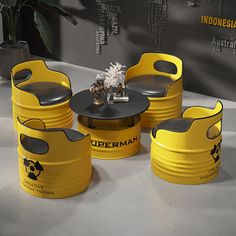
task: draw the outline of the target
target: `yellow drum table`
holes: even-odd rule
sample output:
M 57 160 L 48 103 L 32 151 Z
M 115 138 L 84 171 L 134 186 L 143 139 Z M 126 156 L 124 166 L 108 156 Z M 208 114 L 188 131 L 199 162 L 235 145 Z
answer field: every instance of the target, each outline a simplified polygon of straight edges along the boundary
M 107 104 L 106 103 L 100 106 L 93 104 L 93 95 L 87 90 L 78 93 L 71 98 L 70 103 L 71 109 L 78 114 L 78 129 L 82 134 L 91 134 L 91 139 L 92 149 L 91 156 L 96 158 L 105 159 L 117 159 L 129 157 L 138 151 L 140 147 L 140 139 L 141 127 L 139 114 L 143 113 L 149 106 L 149 101 L 145 96 L 138 92 L 126 89 L 125 91 L 129 96 L 129 103 L 115 103 L 111 105 Z

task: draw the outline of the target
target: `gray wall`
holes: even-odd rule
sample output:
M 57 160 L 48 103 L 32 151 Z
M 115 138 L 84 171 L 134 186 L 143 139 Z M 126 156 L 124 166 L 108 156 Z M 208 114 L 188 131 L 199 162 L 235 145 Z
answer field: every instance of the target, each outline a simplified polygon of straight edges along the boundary
M 0 14 L 0 42 L 3 41 L 3 34 L 2 21 L 2 17 Z
M 122 9 L 121 20 L 121 31 L 120 35 L 113 36 L 109 37 L 108 46 L 102 46 L 102 55 L 96 55 L 96 43 L 95 39 L 96 35 L 96 30 L 98 30 L 95 0 L 70 0 L 72 1 L 61 0 L 61 3 L 69 8 L 75 15 L 79 17 L 79 22 L 78 26 L 73 26 L 63 19 L 61 21 L 61 59 L 73 63 L 98 69 L 103 69 L 108 66 L 110 62 L 118 61 L 128 66 L 138 61 L 138 59 L 143 52 L 152 51 L 157 51 L 156 45 L 154 44 L 147 27 L 143 9 L 144 7 L 144 0 L 118 0 Z
M 220 16 L 224 18 L 235 19 L 236 0 L 194 0 L 199 3 L 199 7 L 187 7 L 187 0 L 168 0 L 168 14 L 167 27 L 163 35 L 161 43 L 161 47 L 154 43 L 147 25 L 144 10 L 144 2 L 147 0 L 117 0 L 120 4 L 122 12 L 120 21 L 121 27 L 121 31 L 119 35 L 109 37 L 109 41 L 107 46 L 103 46 L 101 55 L 96 55 L 96 50 L 95 35 L 98 28 L 98 22 L 96 14 L 96 0 L 59 0 L 65 6 L 78 18 L 79 23 L 76 27 L 72 25 L 64 19 L 60 18 L 60 26 L 58 26 L 59 38 L 60 45 L 56 47 L 59 51 L 54 52 L 51 56 L 58 59 L 75 64 L 98 69 L 103 69 L 109 66 L 109 63 L 117 61 L 124 64 L 128 67 L 138 62 L 139 59 L 143 52 L 166 52 L 178 56 L 184 60 L 184 85 L 185 89 L 231 100 L 236 100 L 236 56 L 231 49 L 222 49 L 222 53 L 213 49 L 211 44 L 214 36 L 219 38 L 225 36 L 236 38 L 235 29 L 230 29 L 214 26 L 200 24 L 201 15 Z M 38 54 L 42 53 L 42 49 Z

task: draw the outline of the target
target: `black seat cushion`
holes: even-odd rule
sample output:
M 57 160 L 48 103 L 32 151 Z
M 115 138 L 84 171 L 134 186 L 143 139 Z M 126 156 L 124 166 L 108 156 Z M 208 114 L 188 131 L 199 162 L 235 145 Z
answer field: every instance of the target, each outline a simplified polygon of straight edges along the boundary
M 21 139 L 21 143 L 25 150 L 26 150 L 32 153 L 37 154 L 44 154 L 48 152 L 49 148 L 48 143 L 44 141 L 39 139 L 34 138 L 23 135 Z
M 36 82 L 34 83 L 30 83 L 22 86 L 18 86 L 21 87 L 19 88 L 25 91 L 35 95 L 38 98 L 41 105 L 44 106 L 56 104 L 63 102 L 67 100 L 71 97 L 72 93 L 70 89 L 58 83 L 48 82 Z
M 153 127 L 152 134 L 155 139 L 156 135 L 156 132 L 161 129 L 176 132 L 186 132 L 190 127 L 194 119 L 188 118 L 183 118 L 181 119 L 175 119 L 167 120 L 162 122 L 154 128 Z
M 128 80 L 126 84 L 126 88 L 135 90 L 149 97 L 162 97 L 166 96 L 167 90 L 167 89 L 174 81 L 168 77 L 164 76 L 152 75 L 142 75 L 134 77 L 132 79 Z

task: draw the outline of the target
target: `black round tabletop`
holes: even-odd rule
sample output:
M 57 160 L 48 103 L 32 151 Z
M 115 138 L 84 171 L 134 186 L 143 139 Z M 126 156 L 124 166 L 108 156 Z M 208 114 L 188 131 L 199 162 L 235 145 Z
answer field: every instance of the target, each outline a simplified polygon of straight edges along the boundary
M 149 108 L 149 102 L 148 98 L 140 93 L 133 90 L 125 89 L 123 90 L 128 94 L 129 98 L 129 102 L 125 103 L 120 103 L 108 104 L 105 100 L 103 105 L 99 106 L 93 104 L 94 98 L 92 94 L 87 90 L 82 91 L 74 95 L 70 100 L 69 104 L 72 110 L 76 113 L 83 116 L 95 119 L 99 119 L 110 120 L 126 118 L 134 116 L 142 113 Z

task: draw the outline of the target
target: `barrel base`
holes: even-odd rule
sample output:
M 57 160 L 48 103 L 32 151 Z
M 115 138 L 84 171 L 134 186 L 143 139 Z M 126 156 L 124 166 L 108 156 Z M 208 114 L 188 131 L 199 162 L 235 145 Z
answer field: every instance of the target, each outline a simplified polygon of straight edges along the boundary
M 151 148 L 151 168 L 154 174 L 167 181 L 172 183 L 179 184 L 188 184 L 194 185 L 206 183 L 217 177 L 220 166 L 220 159 L 216 161 L 211 157 L 211 149 L 207 150 L 188 150 L 182 149 L 178 151 L 169 150 L 159 145 L 152 141 Z
M 175 184 L 193 185 L 203 184 L 208 182 L 214 179 L 218 174 L 219 170 L 218 170 L 213 174 L 209 176 L 208 175 L 204 175 L 200 177 L 193 178 L 192 176 L 191 178 L 185 177 L 178 177 L 167 174 L 159 170 L 157 170 L 152 164 L 151 168 L 154 174 L 164 180 Z
M 75 196 L 83 192 L 85 192 L 88 188 L 91 182 L 91 177 L 82 184 L 84 185 L 81 185 L 77 188 L 73 187 L 73 188 L 69 194 L 68 193 L 66 194 L 59 193 L 57 194 L 50 194 L 50 192 L 46 194 L 41 193 L 40 195 L 38 192 L 37 192 L 30 190 L 26 187 L 24 185 L 22 181 L 20 181 L 20 185 L 23 190 L 28 194 L 32 195 L 32 196 L 40 198 L 55 199 L 67 198 Z
M 95 158 L 108 160 L 112 160 L 126 158 L 133 155 L 140 150 L 140 144 L 141 126 L 140 117 L 134 117 L 132 126 L 130 127 L 129 119 L 111 120 L 93 120 L 93 127 L 88 127 L 86 119 L 88 118 L 78 116 L 78 131 L 84 134 L 91 134 L 91 141 L 92 147 L 91 156 Z
M 45 124 L 47 128 L 72 128 L 73 126 L 73 113 L 68 104 L 69 100 L 65 102 L 64 103 L 45 107 L 43 106 L 37 107 L 31 108 L 33 107 L 25 107 L 17 105 L 13 100 L 13 102 L 12 106 L 14 127 L 16 131 L 18 130 L 17 123 L 18 123 L 17 118 L 18 116 L 22 122 L 23 122 L 30 119 L 38 119 L 42 120 Z
M 91 181 L 92 172 L 92 168 L 90 156 L 84 156 L 83 159 L 79 159 L 75 161 L 61 162 L 49 162 L 37 161 L 38 159 L 34 160 L 37 155 L 33 154 L 26 158 L 25 151 L 20 148 L 18 149 L 19 157 L 18 161 L 19 165 L 19 169 L 20 185 L 23 190 L 27 193 L 33 196 L 41 198 L 55 199 L 71 197 L 85 191 L 88 187 Z M 25 158 L 27 162 L 28 160 L 29 165 L 25 165 Z M 46 157 L 44 158 L 50 160 L 50 157 Z
M 150 104 L 149 108 L 142 114 L 141 115 L 141 123 L 142 127 L 148 128 L 152 128 L 164 121 L 169 119 L 180 118 L 181 114 L 182 106 L 182 92 L 178 93 L 177 93 L 173 96 L 169 96 L 158 98 L 148 97 Z

